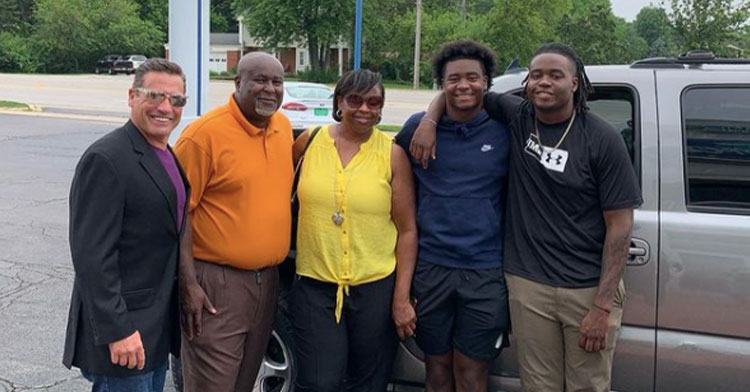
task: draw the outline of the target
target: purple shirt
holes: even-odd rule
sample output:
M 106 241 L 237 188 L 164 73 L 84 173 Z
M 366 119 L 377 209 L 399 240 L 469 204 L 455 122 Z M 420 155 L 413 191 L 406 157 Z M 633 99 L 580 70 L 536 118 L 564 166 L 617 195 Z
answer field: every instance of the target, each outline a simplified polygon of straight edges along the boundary
M 178 232 L 182 228 L 184 209 L 186 201 L 186 192 L 184 183 L 179 171 L 174 155 L 168 150 L 162 150 L 156 147 L 150 146 L 159 159 L 169 176 L 176 191 L 177 197 L 177 224 Z

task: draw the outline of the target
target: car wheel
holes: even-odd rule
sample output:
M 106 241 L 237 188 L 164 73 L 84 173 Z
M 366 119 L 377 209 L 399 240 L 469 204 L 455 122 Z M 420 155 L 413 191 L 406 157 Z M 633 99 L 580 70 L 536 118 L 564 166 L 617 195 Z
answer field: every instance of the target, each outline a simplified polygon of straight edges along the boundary
M 255 384 L 252 392 L 292 392 L 294 389 L 294 382 L 296 375 L 296 369 L 293 354 L 294 346 L 291 323 L 281 306 L 277 312 L 271 337 L 265 354 L 263 358 Z
M 262 361 L 252 392 L 293 392 L 296 373 L 295 363 L 293 357 L 293 346 L 291 323 L 280 306 L 275 319 L 272 334 Z M 178 357 L 171 356 L 171 372 L 176 392 L 183 392 L 183 384 L 181 362 Z

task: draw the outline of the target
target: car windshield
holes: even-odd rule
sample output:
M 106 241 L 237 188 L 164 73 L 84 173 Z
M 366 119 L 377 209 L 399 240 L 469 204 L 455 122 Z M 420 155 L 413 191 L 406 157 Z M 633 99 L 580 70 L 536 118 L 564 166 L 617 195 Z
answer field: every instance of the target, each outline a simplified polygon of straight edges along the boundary
M 323 87 L 313 86 L 296 86 L 292 87 L 287 87 L 286 90 L 289 95 L 296 98 L 315 99 L 328 99 L 332 96 L 333 92 L 331 89 Z

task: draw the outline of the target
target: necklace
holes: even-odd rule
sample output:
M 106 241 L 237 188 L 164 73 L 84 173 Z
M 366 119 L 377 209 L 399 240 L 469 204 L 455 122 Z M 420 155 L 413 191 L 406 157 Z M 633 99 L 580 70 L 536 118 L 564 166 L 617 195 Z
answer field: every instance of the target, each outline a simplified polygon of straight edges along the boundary
M 557 143 L 552 149 L 556 151 L 568 134 L 576 117 L 575 109 L 571 118 L 564 133 Z M 543 145 L 541 140 L 539 131 L 538 126 L 538 121 L 535 116 L 535 122 L 534 122 L 537 139 L 540 146 L 550 148 Z

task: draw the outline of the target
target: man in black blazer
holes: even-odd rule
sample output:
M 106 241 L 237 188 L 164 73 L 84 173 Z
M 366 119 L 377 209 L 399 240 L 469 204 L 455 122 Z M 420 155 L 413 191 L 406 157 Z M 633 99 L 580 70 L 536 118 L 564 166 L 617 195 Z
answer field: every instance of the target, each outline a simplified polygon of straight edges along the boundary
M 190 249 L 191 234 L 186 212 L 189 187 L 180 167 L 167 144 L 169 135 L 179 122 L 185 102 L 185 78 L 180 66 L 163 59 L 150 59 L 136 70 L 133 86 L 129 90 L 130 121 L 93 143 L 84 153 L 77 166 L 70 193 L 70 245 L 75 274 L 66 338 L 63 362 L 67 367 L 76 366 L 93 385 L 93 391 L 159 391 L 163 389 L 169 352 L 179 353 L 179 321 L 176 292 L 176 280 L 179 257 L 193 257 L 180 249 Z

